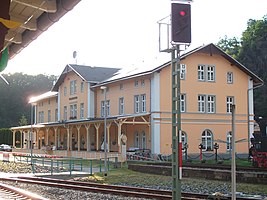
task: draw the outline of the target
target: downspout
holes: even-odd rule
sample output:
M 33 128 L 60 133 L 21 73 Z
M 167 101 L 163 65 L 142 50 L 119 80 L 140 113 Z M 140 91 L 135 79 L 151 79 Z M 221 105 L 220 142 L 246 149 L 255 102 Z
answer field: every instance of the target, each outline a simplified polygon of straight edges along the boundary
M 264 85 L 264 83 L 261 83 L 261 84 L 254 87 L 248 89 L 247 91 L 247 95 L 248 101 L 247 100 L 248 104 L 247 108 L 248 114 L 248 121 L 247 119 L 248 127 L 248 150 L 250 147 L 250 109 L 249 105 L 250 107 L 250 103 L 249 99 L 250 101 L 249 94 L 250 90 L 253 90 L 258 88 Z M 254 114 L 254 110 L 253 108 L 253 112 Z M 254 95 L 253 96 L 254 98 Z

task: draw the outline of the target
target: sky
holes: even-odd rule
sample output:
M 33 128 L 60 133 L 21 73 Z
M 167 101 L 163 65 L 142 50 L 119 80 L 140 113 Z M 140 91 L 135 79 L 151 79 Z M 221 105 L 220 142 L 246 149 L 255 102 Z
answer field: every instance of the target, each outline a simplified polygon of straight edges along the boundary
M 156 67 L 170 60 L 171 56 L 169 53 L 159 52 L 159 26 L 157 22 L 161 19 L 170 15 L 171 0 L 82 0 L 79 4 L 28 46 L 12 59 L 9 62 L 7 68 L 2 72 L 3 74 L 20 72 L 33 75 L 42 74 L 59 76 L 67 64 L 76 64 L 103 67 L 114 67 L 127 69 L 149 67 L 153 66 Z M 234 37 L 241 38 L 243 32 L 247 27 L 247 23 L 249 19 L 262 19 L 267 13 L 267 0 L 194 0 L 191 4 L 191 10 L 192 42 L 186 50 L 190 50 L 204 44 L 215 43 L 226 36 L 230 38 Z M 167 45 L 166 36 L 162 36 L 162 49 Z M 77 55 L 76 59 L 73 58 L 73 51 L 77 51 Z

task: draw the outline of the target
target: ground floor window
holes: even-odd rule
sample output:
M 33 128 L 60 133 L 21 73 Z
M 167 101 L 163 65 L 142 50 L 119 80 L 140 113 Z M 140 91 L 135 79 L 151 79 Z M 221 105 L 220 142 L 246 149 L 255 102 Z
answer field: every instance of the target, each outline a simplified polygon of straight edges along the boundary
M 202 139 L 203 150 L 210 151 L 214 150 L 213 149 L 213 135 L 211 131 L 209 130 L 205 130 L 204 132 L 203 130 L 202 136 L 201 140 Z
M 137 148 L 142 149 L 146 149 L 147 146 L 146 145 L 147 138 L 146 137 L 145 131 L 140 132 L 136 131 L 134 137 L 134 147 Z

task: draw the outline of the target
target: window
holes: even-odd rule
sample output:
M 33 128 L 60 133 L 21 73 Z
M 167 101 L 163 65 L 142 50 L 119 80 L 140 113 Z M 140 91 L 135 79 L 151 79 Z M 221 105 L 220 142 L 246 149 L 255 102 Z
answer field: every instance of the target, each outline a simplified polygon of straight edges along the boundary
M 140 111 L 140 99 L 139 95 L 135 95 L 134 98 L 134 109 L 135 113 L 139 113 Z
M 120 97 L 122 98 L 119 98 L 119 115 L 123 115 L 124 113 L 124 97 Z
M 81 93 L 85 92 L 84 91 L 84 82 L 81 82 L 80 89 Z
M 146 96 L 147 95 L 143 94 L 141 96 L 141 112 L 144 112 L 142 113 L 146 112 Z
M 44 111 L 40 111 L 39 114 L 39 123 L 44 123 Z
M 77 117 L 77 104 L 74 104 L 70 105 L 70 119 L 76 119 Z
M 83 119 L 84 117 L 84 103 L 81 103 L 80 106 L 80 119 Z
M 202 65 L 198 65 L 198 80 L 200 81 L 204 81 L 205 80 L 204 73 L 204 67 L 206 66 Z
M 76 89 L 76 83 L 77 81 L 76 80 L 72 80 L 71 82 L 70 80 L 70 95 L 76 94 L 77 90 L 76 91 L 77 87 Z
M 58 121 L 58 109 L 55 109 L 55 121 Z
M 144 131 L 142 131 L 141 136 L 141 147 L 142 149 L 146 149 L 146 135 Z
M 120 90 L 123 90 L 124 87 L 123 84 L 120 84 Z
M 135 148 L 139 148 L 140 147 L 139 144 L 139 133 L 136 131 L 134 135 L 134 146 Z
M 186 95 L 185 94 L 181 94 L 180 97 L 180 111 L 182 112 L 186 112 Z
M 228 84 L 232 84 L 233 82 L 233 72 L 227 72 L 227 82 Z
M 64 120 L 67 120 L 67 106 L 64 106 Z
M 51 122 L 51 110 L 48 110 L 48 122 Z
M 186 65 L 184 64 L 180 64 L 180 79 L 183 80 L 185 79 L 186 75 Z
M 49 98 L 48 103 L 50 106 L 50 100 Z
M 101 117 L 105 117 L 105 101 L 101 101 Z M 110 114 L 110 102 L 108 99 L 106 102 L 106 116 L 109 116 Z
M 207 66 L 207 81 L 211 81 L 209 82 L 215 81 L 215 67 L 213 66 L 209 66 L 211 65 Z
M 198 112 L 204 113 L 205 111 L 205 95 L 198 95 Z
M 202 140 L 203 150 L 210 151 L 214 150 L 213 149 L 213 139 L 212 132 L 209 130 L 205 130 L 202 134 Z
M 227 97 L 226 100 L 226 105 L 227 109 L 226 112 L 228 113 L 232 113 L 232 112 L 231 108 L 234 103 L 234 97 Z
M 226 139 L 227 143 L 227 151 L 231 151 L 232 149 L 232 135 L 231 131 L 227 133 L 227 141 Z
M 136 87 L 138 87 L 138 80 L 135 80 L 134 85 Z
M 64 96 L 68 95 L 67 94 L 67 87 L 64 87 Z
M 207 112 L 210 113 L 215 113 L 215 96 L 212 96 L 208 95 L 207 98 Z
M 141 86 L 145 86 L 145 80 L 143 78 L 141 81 Z
M 215 80 L 215 66 L 211 65 L 198 65 L 198 79 L 199 81 L 203 81 L 214 82 Z

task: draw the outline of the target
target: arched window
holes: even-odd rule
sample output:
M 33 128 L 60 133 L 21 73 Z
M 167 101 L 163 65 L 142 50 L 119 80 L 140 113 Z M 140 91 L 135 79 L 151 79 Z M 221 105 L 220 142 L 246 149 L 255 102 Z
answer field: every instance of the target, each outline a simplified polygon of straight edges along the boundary
M 205 130 L 204 132 L 203 130 L 202 136 L 202 140 L 203 150 L 209 151 L 213 150 L 213 135 L 211 131 L 209 130 Z
M 136 131 L 134 135 L 134 147 L 139 148 L 139 133 Z
M 232 147 L 232 143 L 231 145 L 232 141 L 232 134 L 230 130 L 227 134 L 227 140 L 226 138 L 227 144 L 227 151 L 231 151 Z
M 142 131 L 141 138 L 142 142 L 141 140 L 141 147 L 142 149 L 146 149 L 146 135 L 144 131 Z

